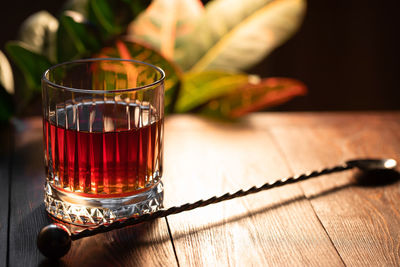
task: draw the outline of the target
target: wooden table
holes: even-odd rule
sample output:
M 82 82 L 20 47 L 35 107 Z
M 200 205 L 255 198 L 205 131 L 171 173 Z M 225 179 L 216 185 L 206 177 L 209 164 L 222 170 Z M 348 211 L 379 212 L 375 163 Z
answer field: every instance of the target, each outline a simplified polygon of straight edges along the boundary
M 400 183 L 396 180 L 385 183 L 356 183 L 357 171 L 352 170 L 321 177 L 171 216 L 133 227 L 74 241 L 71 250 L 62 260 L 63 266 L 257 266 L 278 265 L 331 266 L 352 265 L 361 266 L 400 265 Z M 263 113 L 251 115 L 236 123 L 223 123 L 188 115 L 170 116 L 165 123 L 164 177 L 166 207 L 238 190 L 295 174 L 334 165 L 354 157 L 391 157 L 400 161 L 400 112 L 365 113 Z M 42 153 L 42 129 L 40 118 L 14 122 L 15 130 L 1 130 L 0 191 L 0 266 L 42 266 L 53 265 L 36 250 L 36 237 L 39 230 L 51 222 L 44 210 L 43 199 L 44 171 Z

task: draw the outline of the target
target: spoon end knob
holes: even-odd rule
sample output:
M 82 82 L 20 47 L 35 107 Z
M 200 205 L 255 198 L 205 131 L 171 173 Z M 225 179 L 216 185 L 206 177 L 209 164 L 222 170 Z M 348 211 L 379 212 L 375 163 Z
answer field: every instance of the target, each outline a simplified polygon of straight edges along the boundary
M 37 246 L 39 250 L 42 254 L 48 258 L 52 259 L 56 259 L 60 258 L 66 254 L 67 254 L 71 246 L 71 241 L 70 234 L 67 228 L 59 224 L 50 224 L 45 227 L 39 232 L 37 240 Z

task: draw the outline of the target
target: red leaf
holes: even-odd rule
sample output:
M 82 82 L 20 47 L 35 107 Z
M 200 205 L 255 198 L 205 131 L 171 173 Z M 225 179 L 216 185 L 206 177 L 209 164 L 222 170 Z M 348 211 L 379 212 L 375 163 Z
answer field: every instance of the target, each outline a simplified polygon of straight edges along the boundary
M 241 87 L 229 94 L 209 102 L 202 110 L 203 113 L 219 117 L 236 118 L 240 117 L 248 113 L 284 103 L 296 96 L 305 95 L 307 91 L 306 86 L 301 82 L 294 79 L 286 78 L 266 78 L 255 84 L 249 83 L 242 87 Z

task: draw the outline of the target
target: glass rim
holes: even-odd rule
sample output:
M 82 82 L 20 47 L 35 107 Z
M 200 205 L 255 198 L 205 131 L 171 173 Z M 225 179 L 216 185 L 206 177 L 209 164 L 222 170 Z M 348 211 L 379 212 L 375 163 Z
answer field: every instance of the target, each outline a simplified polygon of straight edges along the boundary
M 161 84 L 165 79 L 165 72 L 161 68 L 149 63 L 141 61 L 131 59 L 111 58 L 89 58 L 85 59 L 81 59 L 68 61 L 53 65 L 44 72 L 41 80 L 46 83 L 56 88 L 65 90 L 73 92 L 83 93 L 98 94 L 104 94 L 117 93 L 130 92 L 137 91 L 150 88 L 158 84 Z M 142 86 L 131 88 L 122 89 L 114 90 L 92 90 L 88 89 L 76 88 L 65 86 L 55 83 L 49 80 L 46 76 L 49 72 L 61 66 L 79 63 L 92 62 L 95 61 L 103 61 L 128 62 L 141 64 L 152 68 L 160 73 L 161 77 L 155 81 L 149 84 Z

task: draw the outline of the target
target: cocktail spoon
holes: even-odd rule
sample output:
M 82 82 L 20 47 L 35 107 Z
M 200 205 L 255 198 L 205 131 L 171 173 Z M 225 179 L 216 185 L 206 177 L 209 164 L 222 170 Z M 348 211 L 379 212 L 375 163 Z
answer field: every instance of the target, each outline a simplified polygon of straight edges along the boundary
M 193 203 L 187 203 L 180 206 L 176 206 L 166 209 L 159 210 L 155 212 L 146 214 L 136 217 L 129 218 L 122 221 L 116 221 L 107 225 L 100 225 L 92 228 L 88 228 L 78 233 L 71 233 L 66 227 L 61 224 L 51 224 L 43 228 L 40 232 L 37 239 L 37 244 L 38 248 L 43 255 L 49 258 L 57 259 L 67 254 L 71 246 L 71 241 L 90 236 L 133 225 L 163 217 L 170 215 L 175 214 L 231 199 L 259 192 L 265 190 L 305 180 L 327 174 L 348 170 L 353 168 L 357 168 L 363 171 L 382 170 L 392 170 L 397 166 L 397 162 L 393 159 L 356 159 L 347 161 L 343 164 L 317 171 L 308 172 L 303 174 L 274 181 L 268 182 L 261 186 L 254 186 L 246 190 L 240 190 L 234 193 L 227 193 L 218 197 L 214 196 L 206 200 L 200 200 Z

